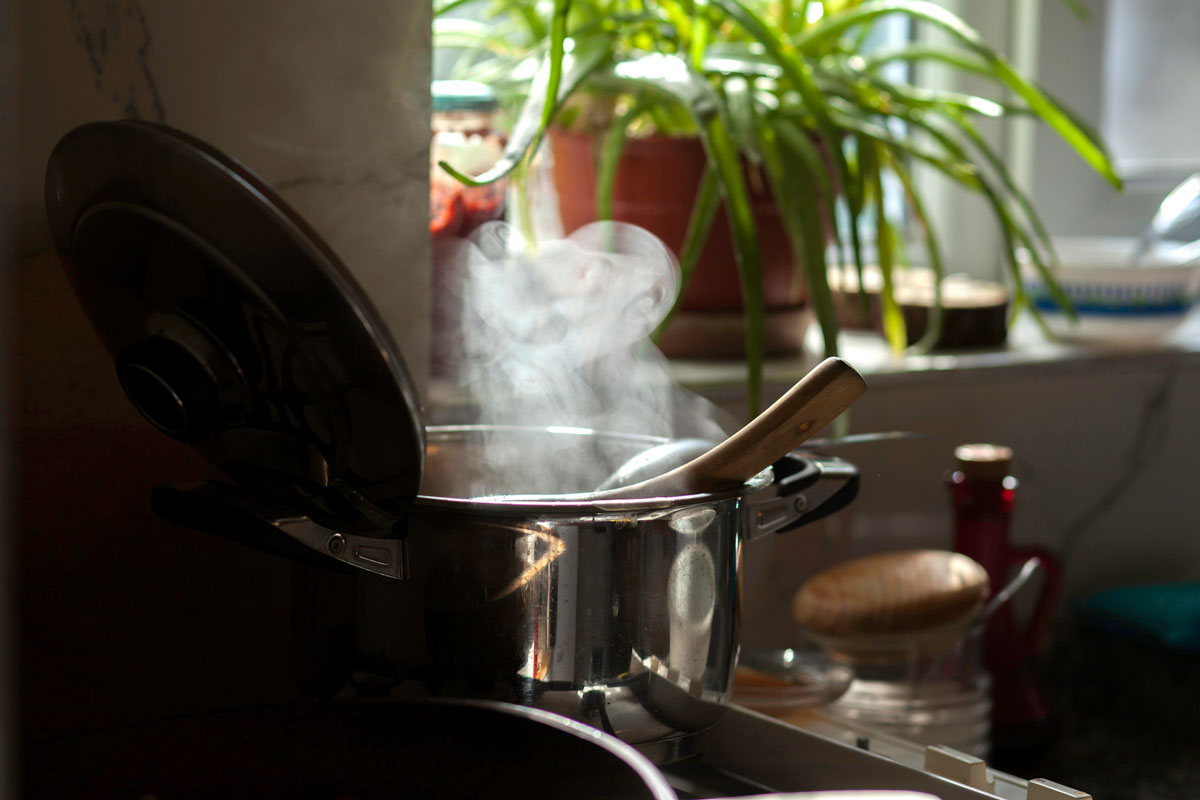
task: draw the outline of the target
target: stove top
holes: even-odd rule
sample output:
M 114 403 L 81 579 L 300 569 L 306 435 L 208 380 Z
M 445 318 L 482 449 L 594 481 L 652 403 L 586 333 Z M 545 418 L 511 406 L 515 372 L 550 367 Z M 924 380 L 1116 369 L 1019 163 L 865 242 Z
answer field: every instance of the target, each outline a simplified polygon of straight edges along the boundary
M 816 711 L 807 711 L 783 721 L 732 705 L 720 723 L 694 736 L 691 757 L 658 768 L 641 758 L 617 757 L 631 748 L 582 724 L 529 708 L 496 714 L 497 704 L 415 704 L 343 702 L 306 707 L 269 708 L 224 712 L 127 728 L 69 735 L 27 744 L 24 777 L 28 796 L 81 797 L 231 798 L 277 796 L 327 798 L 446 797 L 497 798 L 501 797 L 666 798 L 756 797 L 760 800 L 816 800 L 831 791 L 860 800 L 888 800 L 916 793 L 952 800 L 1001 797 L 1007 800 L 1085 800 L 1091 796 L 1044 780 L 1027 781 L 989 768 L 981 759 L 939 746 L 925 747 L 851 725 Z M 537 715 L 554 718 L 575 730 L 567 736 Z
M 819 711 L 804 711 L 782 721 L 733 705 L 721 723 L 698 735 L 696 757 L 660 768 L 680 798 L 746 797 L 767 794 L 800 793 L 811 799 L 812 793 L 858 791 L 911 791 L 925 793 L 948 800 L 1001 797 L 1010 800 L 1083 800 L 1088 794 L 1042 779 L 1026 780 L 989 768 L 982 759 L 941 746 L 923 746 L 838 720 Z

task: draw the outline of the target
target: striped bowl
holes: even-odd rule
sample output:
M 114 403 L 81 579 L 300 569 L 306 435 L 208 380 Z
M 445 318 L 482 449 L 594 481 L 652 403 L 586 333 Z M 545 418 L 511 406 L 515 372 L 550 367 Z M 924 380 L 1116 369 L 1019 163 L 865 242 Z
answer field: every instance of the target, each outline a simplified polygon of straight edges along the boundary
M 1162 243 L 1139 267 L 1130 266 L 1130 259 L 1136 242 L 1131 238 L 1101 237 L 1076 238 L 1064 237 L 1053 240 L 1059 261 L 1053 272 L 1063 291 L 1075 307 L 1077 318 L 1072 320 L 1058 307 L 1026 252 L 1019 253 L 1022 275 L 1031 303 L 1043 314 L 1051 330 L 1068 340 L 1101 342 L 1117 344 L 1138 344 L 1160 340 L 1177 327 L 1195 304 L 1200 293 L 1200 245 L 1182 245 L 1177 242 Z

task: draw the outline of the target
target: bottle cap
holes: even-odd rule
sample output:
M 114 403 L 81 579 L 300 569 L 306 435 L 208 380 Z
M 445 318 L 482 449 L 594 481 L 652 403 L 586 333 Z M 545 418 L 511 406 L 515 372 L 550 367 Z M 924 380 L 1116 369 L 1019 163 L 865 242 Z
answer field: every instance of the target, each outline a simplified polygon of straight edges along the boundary
M 1007 446 L 979 443 L 959 445 L 954 452 L 960 470 L 969 477 L 991 480 L 1002 480 L 1008 473 L 1013 457 L 1013 450 Z

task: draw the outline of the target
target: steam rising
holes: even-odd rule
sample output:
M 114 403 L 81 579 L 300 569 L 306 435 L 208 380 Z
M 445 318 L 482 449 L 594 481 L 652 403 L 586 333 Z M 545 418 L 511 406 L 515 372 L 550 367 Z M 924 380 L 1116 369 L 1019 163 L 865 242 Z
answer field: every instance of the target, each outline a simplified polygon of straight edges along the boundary
M 457 384 L 480 406 L 478 422 L 498 426 L 559 426 L 666 437 L 692 436 L 720 440 L 724 435 L 705 400 L 672 386 L 665 358 L 647 339 L 669 310 L 679 288 L 679 268 L 671 251 L 650 232 L 625 223 L 599 222 L 584 226 L 568 237 L 530 246 L 510 224 L 486 223 L 467 240 L 458 240 L 440 256 L 452 260 L 461 293 L 460 355 L 452 371 Z M 486 447 L 490 485 L 469 487 L 472 494 L 543 494 L 592 490 L 635 452 L 588 436 L 498 437 Z

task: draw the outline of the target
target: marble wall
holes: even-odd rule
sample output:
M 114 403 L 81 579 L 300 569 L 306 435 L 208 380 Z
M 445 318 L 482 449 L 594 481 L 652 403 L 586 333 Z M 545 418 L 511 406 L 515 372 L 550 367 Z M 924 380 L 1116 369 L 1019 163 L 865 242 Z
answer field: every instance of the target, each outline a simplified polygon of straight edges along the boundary
M 261 174 L 326 238 L 375 300 L 420 382 L 427 358 L 428 300 L 427 190 L 429 129 L 430 5 L 354 0 L 336 3 L 284 0 L 179 3 L 166 0 L 40 0 L 22 3 L 21 36 L 23 54 L 20 111 L 24 153 L 20 172 L 22 237 L 28 254 L 46 247 L 42 224 L 42 178 L 48 154 L 60 135 L 86 121 L 123 117 L 164 122 L 206 140 Z
M 807 576 L 838 561 L 871 552 L 912 547 L 951 547 L 953 521 L 944 479 L 956 445 L 976 440 L 1007 445 L 1015 450 L 1013 473 L 1019 481 L 1011 532 L 1012 542 L 1047 547 L 1064 563 L 1061 614 L 1090 594 L 1112 586 L 1193 580 L 1200 576 L 1200 529 L 1195 504 L 1200 428 L 1194 398 L 1200 395 L 1200 354 L 1194 344 L 1139 353 L 1082 354 L 1042 363 L 868 376 L 869 389 L 851 414 L 853 431 L 909 430 L 929 434 L 926 438 L 845 448 L 838 452 L 861 468 L 861 494 L 847 511 L 791 534 L 754 542 L 747 550 L 747 642 L 779 646 L 800 635 L 790 616 L 791 596 Z M 1035 580 L 1024 592 L 1026 605 L 1039 590 Z
M 11 547 L 20 573 L 20 694 L 23 733 L 30 738 L 220 708 L 285 701 L 310 688 L 337 649 L 324 637 L 323 619 L 345 619 L 344 587 L 327 587 L 325 575 L 206 534 L 174 528 L 153 516 L 148 493 L 156 484 L 189 482 L 215 474 L 193 451 L 151 429 L 123 397 L 108 357 L 86 321 L 45 236 L 42 184 L 47 157 L 58 138 L 78 123 L 125 117 L 165 122 L 210 142 L 261 174 L 327 239 L 380 308 L 419 383 L 426 370 L 428 315 L 428 190 L 430 5 L 416 2 L 282 0 L 179 2 L 171 0 L 20 0 L 0 5 L 4 57 L 20 55 L 18 68 L 4 73 L 5 111 L 0 117 L 5 146 L 20 135 L 21 158 L 4 171 L 7 206 L 1 233 L 16 246 L 4 261 L 0 294 L 15 312 L 0 314 L 16 373 L 0 387 L 9 390 L 16 479 L 10 499 L 19 519 Z

